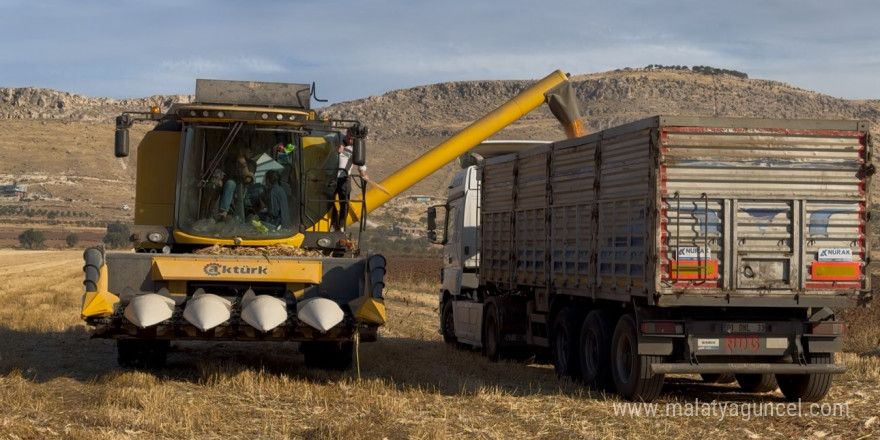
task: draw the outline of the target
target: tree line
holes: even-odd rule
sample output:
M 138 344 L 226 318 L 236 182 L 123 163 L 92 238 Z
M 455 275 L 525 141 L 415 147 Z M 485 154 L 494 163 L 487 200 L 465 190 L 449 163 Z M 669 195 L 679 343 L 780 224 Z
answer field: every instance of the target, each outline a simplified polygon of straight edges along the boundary
M 697 66 L 689 67 L 685 65 L 670 65 L 650 64 L 644 68 L 647 70 L 663 70 L 686 71 L 692 71 L 696 73 L 700 73 L 710 75 L 729 75 L 740 78 L 746 79 L 749 77 L 746 73 L 734 70 L 719 68 L 708 66 Z
M 102 241 L 107 247 L 117 249 L 131 246 L 130 239 L 130 231 L 129 226 L 121 222 L 117 221 L 107 225 L 107 231 Z M 31 228 L 25 231 L 18 236 L 18 240 L 22 247 L 29 249 L 38 249 L 44 247 L 46 239 L 45 233 L 41 230 Z M 80 239 L 79 235 L 75 233 L 70 233 L 65 238 L 65 242 L 68 247 L 74 247 L 79 243 Z

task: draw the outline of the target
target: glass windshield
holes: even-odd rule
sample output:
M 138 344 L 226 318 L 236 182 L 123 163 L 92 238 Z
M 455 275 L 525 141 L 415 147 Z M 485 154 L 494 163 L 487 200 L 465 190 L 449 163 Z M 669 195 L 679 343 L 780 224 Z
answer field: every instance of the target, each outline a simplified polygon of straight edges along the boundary
M 259 126 L 237 123 L 230 125 L 210 125 L 190 126 L 186 128 L 182 174 L 177 213 L 178 226 L 182 231 L 193 235 L 218 238 L 271 239 L 290 237 L 301 230 L 301 198 L 305 191 L 302 187 L 302 159 L 303 133 L 289 127 Z

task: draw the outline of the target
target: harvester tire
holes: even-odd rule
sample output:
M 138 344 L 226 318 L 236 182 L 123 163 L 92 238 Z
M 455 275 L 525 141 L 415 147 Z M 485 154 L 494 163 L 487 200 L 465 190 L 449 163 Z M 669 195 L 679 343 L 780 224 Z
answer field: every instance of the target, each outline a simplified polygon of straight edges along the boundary
M 354 344 L 350 341 L 344 342 L 301 342 L 300 349 L 304 356 L 304 362 L 306 367 L 327 370 L 343 371 L 348 369 L 352 366 L 353 360 L 353 352 Z
M 170 344 L 170 340 L 150 340 L 128 339 L 117 339 L 118 363 L 121 367 L 140 369 L 156 369 L 164 367 L 165 365 Z

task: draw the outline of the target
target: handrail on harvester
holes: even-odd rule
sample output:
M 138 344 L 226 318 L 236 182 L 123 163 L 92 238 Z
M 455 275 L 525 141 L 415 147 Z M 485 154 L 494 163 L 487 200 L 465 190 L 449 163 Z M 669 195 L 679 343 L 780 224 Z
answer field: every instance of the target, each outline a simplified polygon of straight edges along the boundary
M 352 208 L 346 223 L 350 225 L 359 220 L 353 216 L 362 212 L 369 213 L 474 147 L 505 127 L 541 105 L 548 99 L 546 94 L 562 83 L 568 80 L 568 76 L 560 70 L 556 70 L 535 84 L 482 118 L 478 120 L 380 182 L 383 191 L 374 186 L 369 186 L 362 198 L 358 197 L 351 200 Z M 570 137 L 583 135 L 579 116 L 570 121 L 562 121 Z M 362 210 L 360 204 L 363 199 L 367 201 L 366 209 Z

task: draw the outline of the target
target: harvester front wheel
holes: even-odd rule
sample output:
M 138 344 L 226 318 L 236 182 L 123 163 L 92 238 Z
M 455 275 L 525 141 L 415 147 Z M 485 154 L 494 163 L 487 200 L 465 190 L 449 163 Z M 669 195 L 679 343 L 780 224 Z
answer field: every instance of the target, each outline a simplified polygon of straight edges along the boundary
M 121 367 L 141 369 L 155 369 L 164 367 L 170 345 L 170 340 L 150 340 L 128 339 L 117 339 L 118 363 Z
M 351 367 L 353 362 L 353 353 L 354 345 L 352 341 L 338 342 L 317 342 L 312 341 L 300 343 L 300 350 L 304 356 L 304 362 L 306 367 L 328 370 L 344 371 Z

